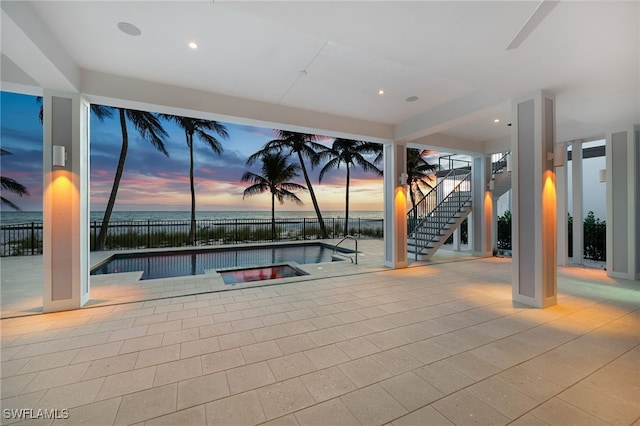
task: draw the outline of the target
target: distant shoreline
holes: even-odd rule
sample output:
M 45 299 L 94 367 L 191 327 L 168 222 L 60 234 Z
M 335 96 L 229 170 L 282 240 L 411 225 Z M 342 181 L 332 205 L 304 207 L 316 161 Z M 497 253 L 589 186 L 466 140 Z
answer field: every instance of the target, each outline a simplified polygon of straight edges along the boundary
M 169 221 L 173 220 L 180 221 L 190 219 L 190 211 L 153 211 L 114 211 L 111 217 L 110 222 L 127 221 Z M 271 219 L 271 211 L 196 211 L 196 220 L 237 219 Z M 0 224 L 5 225 L 35 222 L 42 222 L 42 212 L 34 211 L 1 211 Z M 276 219 L 315 219 L 316 215 L 314 211 L 275 211 Z M 383 219 L 383 211 L 372 211 L 357 210 L 348 212 L 350 219 Z M 334 218 L 344 218 L 344 211 L 331 210 L 322 212 L 323 218 L 329 219 Z M 90 222 L 102 222 L 104 211 L 91 211 L 90 216 Z

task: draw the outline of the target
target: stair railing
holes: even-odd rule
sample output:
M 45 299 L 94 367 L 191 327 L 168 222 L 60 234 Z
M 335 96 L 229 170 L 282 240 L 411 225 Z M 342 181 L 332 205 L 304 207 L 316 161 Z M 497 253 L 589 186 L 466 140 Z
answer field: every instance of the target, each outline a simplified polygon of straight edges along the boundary
M 462 168 L 471 168 L 471 162 L 467 160 L 457 159 L 459 158 L 453 158 L 454 154 L 447 155 L 438 157 L 438 170 L 451 170 L 455 168 L 459 169 Z M 461 164 L 457 167 L 455 167 L 456 162 Z M 443 159 L 445 164 L 443 167 Z
M 336 255 L 338 246 L 344 242 L 344 241 L 349 239 L 355 241 L 355 263 L 352 258 L 352 263 L 358 264 L 358 242 L 357 238 L 351 235 L 345 235 L 334 247 L 334 255 L 335 253 Z
M 445 176 L 443 176 L 438 184 L 430 189 L 416 204 L 416 208 L 411 208 L 407 215 L 407 231 L 409 236 L 421 222 L 425 218 L 448 196 L 451 191 L 447 191 L 445 187 L 450 185 L 462 176 L 470 173 L 469 171 L 456 169 L 450 169 Z
M 417 258 L 421 250 L 434 240 L 456 215 L 461 211 L 463 207 L 471 198 L 471 172 L 466 172 L 462 175 L 457 173 L 455 178 L 459 180 L 452 190 L 445 195 L 427 215 L 419 219 L 408 235 L 413 234 L 413 238 L 408 238 L 413 241 L 414 253 Z M 434 189 L 444 183 L 443 179 Z
M 504 153 L 501 158 L 496 161 L 492 163 L 492 175 L 495 175 L 507 171 L 508 162 L 509 160 L 508 159 L 511 154 L 510 150 L 509 152 Z

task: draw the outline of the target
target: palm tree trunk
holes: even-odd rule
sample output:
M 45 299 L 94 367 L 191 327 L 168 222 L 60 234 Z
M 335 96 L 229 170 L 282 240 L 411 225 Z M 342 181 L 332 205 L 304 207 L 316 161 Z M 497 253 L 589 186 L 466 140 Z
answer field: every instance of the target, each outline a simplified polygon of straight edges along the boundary
M 349 163 L 347 163 L 346 166 L 347 173 L 346 176 L 346 184 L 345 215 L 344 236 L 348 235 L 348 229 L 349 207 L 349 198 L 350 176 L 350 170 Z
M 271 225 L 272 231 L 272 241 L 276 240 L 275 239 L 275 235 L 276 231 L 275 226 L 275 195 L 276 194 L 272 193 L 271 207 L 272 215 L 271 219 L 272 223 L 272 227 Z
M 315 211 L 317 216 L 320 229 L 321 237 L 324 239 L 329 238 L 326 229 L 325 224 L 322 217 L 312 185 L 308 175 L 307 170 L 300 151 L 297 151 L 298 158 L 302 169 L 306 184 L 310 194 Z
M 104 250 L 106 242 L 107 233 L 111 215 L 114 207 L 119 185 L 123 172 L 128 149 L 128 135 L 126 122 L 125 111 L 123 108 L 118 108 L 119 113 L 122 137 L 122 145 L 116 171 L 113 184 L 97 240 L 95 250 Z
M 195 197 L 194 174 L 194 168 L 193 145 L 193 134 L 187 133 L 187 142 L 189 147 L 190 157 L 190 181 L 191 203 L 190 229 L 188 237 L 188 245 L 194 245 L 195 241 L 196 222 L 195 219 Z
M 411 184 L 409 187 L 409 189 L 411 202 L 412 202 L 413 212 L 414 226 L 417 222 L 417 211 L 416 206 L 415 193 Z

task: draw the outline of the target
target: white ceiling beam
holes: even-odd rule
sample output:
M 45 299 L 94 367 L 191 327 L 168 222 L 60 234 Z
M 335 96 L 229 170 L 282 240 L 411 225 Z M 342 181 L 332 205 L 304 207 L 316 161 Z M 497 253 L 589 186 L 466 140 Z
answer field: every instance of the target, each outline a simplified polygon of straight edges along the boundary
M 393 141 L 393 127 L 386 124 L 296 108 L 270 103 L 245 99 L 219 94 L 91 71 L 84 70 L 82 74 L 82 92 L 91 102 L 119 106 L 149 110 L 172 114 L 212 119 L 240 124 L 320 134 L 327 136 L 366 140 L 381 143 Z
M 485 145 L 476 141 L 443 134 L 432 134 L 411 140 L 407 145 L 411 147 L 419 147 L 424 149 L 428 149 L 441 152 L 454 152 L 459 154 L 472 155 L 484 154 Z
M 33 9 L 31 5 L 25 2 L 7 1 L 0 3 L 2 9 L 1 24 L 2 53 L 9 58 L 32 79 L 44 88 L 66 91 L 77 92 L 79 88 L 80 70 L 66 51 L 47 29 L 45 25 Z
M 502 97 L 489 93 L 478 91 L 446 103 L 402 122 L 395 126 L 395 139 L 399 141 L 411 141 L 432 134 L 438 133 L 472 121 L 485 115 L 487 109 L 495 108 L 505 101 Z

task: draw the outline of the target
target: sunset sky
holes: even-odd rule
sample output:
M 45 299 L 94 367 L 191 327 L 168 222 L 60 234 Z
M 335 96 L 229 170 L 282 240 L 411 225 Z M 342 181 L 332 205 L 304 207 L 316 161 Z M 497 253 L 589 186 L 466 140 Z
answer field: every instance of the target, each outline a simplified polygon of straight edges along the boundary
M 189 175 L 189 154 L 183 131 L 174 124 L 163 120 L 163 125 L 169 136 L 164 143 L 170 158 L 157 151 L 129 125 L 129 151 L 115 207 L 117 211 L 140 210 L 157 210 L 186 211 L 190 209 Z M 270 210 L 270 195 L 264 194 L 243 200 L 242 193 L 249 183 L 240 182 L 240 176 L 249 169 L 259 174 L 259 162 L 248 168 L 245 163 L 248 156 L 276 137 L 271 129 L 223 123 L 227 127 L 229 138 L 221 141 L 224 149 L 220 157 L 199 140 L 194 141 L 196 197 L 197 211 Z M 10 193 L 2 194 L 27 211 L 42 211 L 42 126 L 38 119 L 39 106 L 35 97 L 1 92 L 1 128 L 2 148 L 13 153 L 1 158 L 2 175 L 13 178 L 27 187 L 31 195 L 21 198 Z M 121 132 L 118 120 L 115 116 L 102 122 L 92 117 L 91 124 L 91 211 L 103 211 L 109 197 L 121 144 Z M 381 211 L 383 207 L 382 178 L 358 169 L 351 175 L 350 210 L 366 210 Z M 311 172 L 311 179 L 322 211 L 344 210 L 345 168 L 327 173 L 322 184 L 317 184 L 319 167 Z M 297 194 L 305 202 L 301 208 L 291 203 L 275 207 L 280 210 L 297 210 L 310 211 L 314 209 L 307 192 Z M 296 182 L 305 185 L 301 174 Z M 333 140 L 328 138 L 323 143 L 330 145 Z

